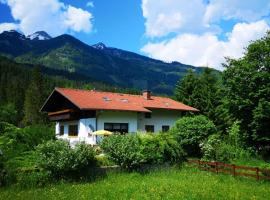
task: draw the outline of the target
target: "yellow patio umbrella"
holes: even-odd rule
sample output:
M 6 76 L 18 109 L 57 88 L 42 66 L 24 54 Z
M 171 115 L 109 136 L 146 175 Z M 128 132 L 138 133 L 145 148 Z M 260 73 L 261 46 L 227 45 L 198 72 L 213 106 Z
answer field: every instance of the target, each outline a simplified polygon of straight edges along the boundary
M 114 134 L 112 132 L 105 130 L 99 130 L 94 132 L 91 134 L 96 135 L 101 135 L 108 136 Z

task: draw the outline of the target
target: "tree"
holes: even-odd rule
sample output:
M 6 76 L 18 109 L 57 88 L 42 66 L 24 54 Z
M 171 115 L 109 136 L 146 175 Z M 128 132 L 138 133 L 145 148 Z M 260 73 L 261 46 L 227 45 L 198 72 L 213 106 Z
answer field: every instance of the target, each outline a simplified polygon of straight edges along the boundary
M 187 74 L 181 79 L 177 82 L 176 87 L 174 93 L 176 100 L 192 106 L 195 104 L 195 103 L 193 99 L 193 94 L 195 90 L 195 88 L 198 82 L 198 78 L 194 71 L 190 70 L 188 70 Z
M 225 107 L 233 120 L 240 120 L 241 135 L 247 146 L 255 146 L 259 149 L 263 148 L 270 142 L 270 108 L 269 110 L 270 102 L 270 32 L 265 37 L 259 40 L 253 42 L 249 45 L 243 58 L 237 60 L 235 59 L 228 59 L 227 64 L 223 65 L 228 69 L 225 70 L 223 75 L 224 79 L 223 83 L 225 87 L 224 93 L 225 101 Z
M 215 122 L 218 118 L 216 112 L 217 107 L 220 103 L 221 97 L 220 93 L 221 87 L 219 79 L 216 72 L 212 69 L 208 68 L 205 68 L 201 75 L 196 75 L 193 71 L 189 71 L 185 77 L 181 80 L 179 80 L 176 86 L 175 93 L 175 98 L 179 101 L 199 109 L 201 114 L 205 115 Z
M 178 120 L 175 124 L 170 131 L 176 138 L 179 143 L 184 149 L 187 152 L 188 156 L 199 156 L 201 155 L 200 144 L 205 140 L 211 135 L 216 133 L 216 128 L 213 122 L 206 117 L 202 115 L 197 115 L 199 116 L 187 117 L 183 117 Z
M 24 108 L 24 117 L 23 122 L 25 125 L 42 123 L 45 119 L 44 114 L 40 113 L 40 109 L 42 105 L 44 98 L 43 81 L 41 73 L 39 68 L 35 68 L 32 73 L 32 81 L 26 91 L 25 97 Z

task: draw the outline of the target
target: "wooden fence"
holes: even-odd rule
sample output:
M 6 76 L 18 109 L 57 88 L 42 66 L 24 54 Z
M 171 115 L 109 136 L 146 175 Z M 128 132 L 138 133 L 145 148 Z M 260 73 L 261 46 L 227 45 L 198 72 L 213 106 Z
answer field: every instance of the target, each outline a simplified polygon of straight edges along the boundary
M 270 170 L 268 169 L 261 169 L 257 167 L 239 166 L 232 164 L 228 164 L 220 162 L 212 162 L 197 160 L 188 160 L 188 163 L 191 165 L 196 165 L 200 170 L 209 171 L 216 173 L 221 173 L 230 174 L 234 176 L 234 177 L 238 176 L 242 176 L 256 178 L 256 180 L 270 180 Z

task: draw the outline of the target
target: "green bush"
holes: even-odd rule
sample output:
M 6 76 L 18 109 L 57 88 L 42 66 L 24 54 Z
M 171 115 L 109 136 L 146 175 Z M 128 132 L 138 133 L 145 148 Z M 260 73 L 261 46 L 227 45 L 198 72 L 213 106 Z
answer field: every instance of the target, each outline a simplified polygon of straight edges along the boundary
M 55 135 L 52 128 L 48 126 L 44 125 L 34 125 L 23 128 L 19 128 L 13 125 L 4 122 L 0 122 L 0 148 L 3 152 L 6 159 L 9 159 L 18 155 L 25 151 L 34 150 L 35 147 L 39 144 L 44 142 L 55 138 Z
M 57 179 L 64 178 L 78 178 L 82 176 L 87 173 L 88 169 L 96 165 L 95 152 L 93 148 L 88 145 L 82 143 L 77 145 L 76 145 L 74 149 L 70 147 L 68 141 L 58 140 L 55 141 L 49 141 L 43 144 L 40 144 L 37 148 L 37 152 L 39 156 L 37 162 L 37 166 L 46 171 L 50 173 L 53 177 Z
M 123 168 L 130 169 L 136 168 L 140 166 L 142 164 L 143 160 L 143 156 L 141 153 L 140 148 L 140 138 L 135 135 L 127 134 L 129 135 L 113 135 L 109 137 L 104 138 L 101 144 L 101 148 L 107 153 L 114 162 Z
M 235 161 L 240 161 L 247 160 L 253 157 L 256 157 L 255 152 L 254 152 L 250 149 L 245 149 L 245 151 L 242 147 L 235 145 L 240 143 L 236 142 L 238 140 L 234 137 L 231 137 L 231 135 L 222 138 L 220 135 L 215 134 L 210 136 L 209 136 L 207 140 L 200 145 L 203 153 L 203 159 L 207 160 L 224 162 L 235 163 Z
M 199 146 L 208 136 L 213 134 L 216 133 L 216 128 L 213 122 L 206 117 L 201 115 L 197 115 L 199 116 L 187 117 L 183 117 L 178 120 L 175 125 L 170 131 L 176 138 L 179 143 L 187 153 L 189 157 L 190 156 L 201 156 L 201 151 Z
M 159 134 L 139 134 L 119 135 L 115 135 L 105 138 L 102 143 L 101 146 L 105 153 L 107 153 L 112 160 L 117 164 L 123 168 L 132 169 L 140 167 L 145 164 L 161 164 L 166 162 L 175 163 L 179 163 L 183 161 L 185 156 L 184 152 L 172 135 L 163 133 Z

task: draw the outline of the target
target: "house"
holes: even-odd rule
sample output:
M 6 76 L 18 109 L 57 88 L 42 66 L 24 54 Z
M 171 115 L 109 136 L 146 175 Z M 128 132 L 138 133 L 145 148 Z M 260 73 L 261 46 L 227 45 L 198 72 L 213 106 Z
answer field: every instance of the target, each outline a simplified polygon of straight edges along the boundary
M 199 110 L 166 97 L 152 96 L 150 91 L 145 91 L 140 95 L 135 95 L 107 92 L 103 92 L 92 90 L 84 90 L 61 88 L 55 88 L 42 107 L 40 111 L 47 112 L 50 120 L 56 122 L 55 132 L 58 138 L 68 139 L 71 143 L 75 143 L 79 141 L 84 141 L 89 144 L 96 144 L 96 136 L 91 133 L 97 130 L 108 130 L 113 132 L 126 133 L 141 131 L 154 132 L 166 131 L 174 125 L 175 121 L 181 117 L 182 113 L 188 111 L 195 112 Z

